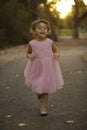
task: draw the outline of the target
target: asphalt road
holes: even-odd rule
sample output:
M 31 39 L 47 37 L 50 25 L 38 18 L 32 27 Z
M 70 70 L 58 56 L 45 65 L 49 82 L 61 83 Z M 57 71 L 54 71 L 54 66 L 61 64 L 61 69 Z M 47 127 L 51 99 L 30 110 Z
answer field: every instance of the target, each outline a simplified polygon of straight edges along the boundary
M 63 74 L 65 84 L 63 89 L 60 90 L 53 94 L 49 95 L 48 110 L 48 116 L 46 117 L 41 117 L 39 114 L 39 102 L 35 94 L 33 93 L 25 86 L 24 81 L 24 76 L 23 76 L 25 65 L 28 59 L 20 57 L 22 58 L 12 61 L 6 64 L 6 63 L 2 66 L 0 66 L 0 130 L 87 130 L 87 61 L 84 61 L 83 56 L 83 55 L 87 50 L 87 46 L 80 46 L 66 47 L 62 46 L 64 47 L 60 47 L 60 58 L 59 60 L 60 64 Z

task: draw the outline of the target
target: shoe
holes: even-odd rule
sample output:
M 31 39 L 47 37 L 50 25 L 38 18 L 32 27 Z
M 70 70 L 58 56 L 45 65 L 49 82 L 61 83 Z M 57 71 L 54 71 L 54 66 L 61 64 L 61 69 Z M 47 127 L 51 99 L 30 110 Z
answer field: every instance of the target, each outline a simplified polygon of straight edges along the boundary
M 41 114 L 39 115 L 43 116 L 47 116 L 49 114 L 45 111 L 43 111 L 39 113 Z

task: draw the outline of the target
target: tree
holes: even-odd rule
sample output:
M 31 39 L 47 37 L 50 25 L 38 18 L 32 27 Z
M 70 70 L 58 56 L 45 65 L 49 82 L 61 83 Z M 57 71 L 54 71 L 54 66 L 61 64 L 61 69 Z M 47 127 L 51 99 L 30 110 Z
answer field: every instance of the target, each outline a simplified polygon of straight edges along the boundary
M 40 3 L 44 3 L 45 5 L 46 1 L 47 0 L 30 0 L 30 8 L 29 6 L 30 10 L 31 14 L 32 12 L 32 16 L 33 20 L 35 20 L 39 17 L 38 14 L 38 5 L 39 7 Z
M 54 17 L 53 18 L 54 14 L 52 16 L 52 12 L 50 12 L 49 7 L 51 3 L 50 4 L 46 5 L 48 4 L 45 4 L 45 8 L 46 18 L 49 20 L 47 21 L 51 21 L 50 22 L 52 33 L 52 35 L 51 36 L 54 41 L 58 41 L 58 36 L 56 35 L 55 28 L 57 28 L 58 26 L 58 22 L 55 22 L 59 20 L 58 19 Z M 56 13 L 56 12 L 55 11 L 55 13 Z M 55 27 L 55 26 L 56 26 L 57 27 Z
M 75 4 L 74 6 L 74 10 L 73 23 L 73 36 L 74 38 L 78 38 L 79 34 L 78 36 L 78 26 L 79 28 L 78 22 L 79 10 L 79 1 L 78 0 L 74 0 Z
M 79 38 L 79 36 L 78 29 L 81 22 L 82 20 L 83 22 L 83 20 L 87 15 L 87 11 L 85 7 L 84 6 L 85 10 L 81 15 L 80 13 L 80 9 L 82 6 L 83 4 L 85 6 L 83 2 L 83 1 L 78 0 L 74 0 L 75 3 L 74 8 L 73 22 L 73 38 Z
M 0 0 L 0 47 L 4 46 L 8 44 L 12 45 L 24 43 L 28 42 L 31 38 L 31 36 L 29 32 L 29 26 L 30 26 L 32 21 L 38 18 L 38 13 L 37 9 L 39 4 L 43 2 L 46 2 L 46 0 L 41 0 L 43 1 L 39 0 L 38 1 L 36 0 L 13 0 L 15 1 L 11 0 Z

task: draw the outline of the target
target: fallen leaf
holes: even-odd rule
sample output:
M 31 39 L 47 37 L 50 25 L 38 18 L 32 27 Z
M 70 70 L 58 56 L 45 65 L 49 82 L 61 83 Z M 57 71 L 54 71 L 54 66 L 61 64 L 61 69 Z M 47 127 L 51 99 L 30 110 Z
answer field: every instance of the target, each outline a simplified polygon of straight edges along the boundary
M 18 73 L 17 75 L 16 73 L 16 77 L 19 77 Z
M 28 125 L 28 124 L 21 122 L 23 123 L 19 123 L 18 126 L 20 126 L 20 127 Z
M 80 74 L 83 72 L 80 70 L 76 71 Z
M 54 106 L 56 105 L 51 105 L 52 108 L 56 107 Z
M 5 117 L 10 118 L 12 117 L 12 115 L 8 115 Z
M 71 124 L 75 122 L 72 120 L 67 120 L 66 122 L 67 124 Z

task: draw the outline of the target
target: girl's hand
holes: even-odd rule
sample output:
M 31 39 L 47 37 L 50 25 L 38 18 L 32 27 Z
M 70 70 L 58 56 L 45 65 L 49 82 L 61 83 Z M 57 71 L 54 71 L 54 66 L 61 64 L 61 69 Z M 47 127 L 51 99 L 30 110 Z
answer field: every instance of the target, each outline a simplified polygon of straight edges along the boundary
M 52 47 L 52 49 L 54 57 L 56 60 L 59 58 L 58 48 L 53 42 Z
M 27 54 L 29 53 L 26 54 L 27 58 L 28 58 L 33 60 L 35 57 L 36 59 L 36 57 L 35 53 Z
M 57 53 L 53 53 L 55 59 L 58 59 L 59 58 L 59 54 Z

